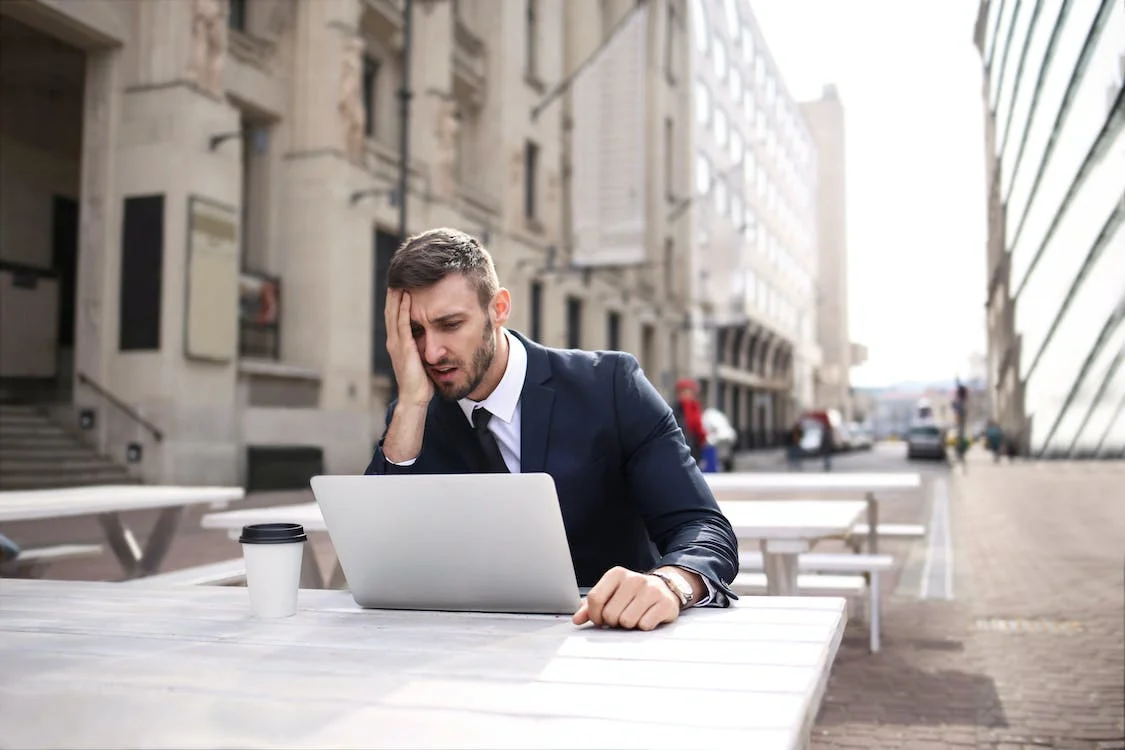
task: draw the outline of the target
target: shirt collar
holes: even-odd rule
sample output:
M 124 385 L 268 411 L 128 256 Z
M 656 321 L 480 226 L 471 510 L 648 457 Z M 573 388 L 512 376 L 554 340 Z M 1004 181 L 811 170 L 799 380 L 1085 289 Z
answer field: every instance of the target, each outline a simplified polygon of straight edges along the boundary
M 458 403 L 467 419 L 472 423 L 472 411 L 478 407 L 483 407 L 505 423 L 511 423 L 514 418 L 522 391 L 527 369 L 527 351 L 522 342 L 505 329 L 501 329 L 507 340 L 509 353 L 505 372 L 497 386 L 489 396 L 479 403 L 468 398 L 459 399 Z

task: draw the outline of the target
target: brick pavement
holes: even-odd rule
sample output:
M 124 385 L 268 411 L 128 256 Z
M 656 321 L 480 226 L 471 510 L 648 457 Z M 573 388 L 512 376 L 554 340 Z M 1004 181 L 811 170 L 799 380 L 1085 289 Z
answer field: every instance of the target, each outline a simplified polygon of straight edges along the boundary
M 1087 748 L 1125 748 L 1125 513 L 1125 462 L 1080 467 L 1022 463 L 994 465 L 984 456 L 973 455 L 967 472 L 950 476 L 955 562 L 954 601 L 922 601 L 909 591 L 898 590 L 884 609 L 884 650 L 877 655 L 866 654 L 863 628 L 851 624 L 833 670 L 822 711 L 815 728 L 813 748 Z

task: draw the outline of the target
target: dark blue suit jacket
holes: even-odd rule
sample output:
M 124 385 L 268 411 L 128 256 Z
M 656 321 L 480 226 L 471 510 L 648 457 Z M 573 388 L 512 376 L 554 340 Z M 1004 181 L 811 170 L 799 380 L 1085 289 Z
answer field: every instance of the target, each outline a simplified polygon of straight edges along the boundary
M 521 396 L 521 472 L 546 472 L 554 478 L 579 587 L 593 586 L 607 570 L 616 565 L 643 572 L 665 565 L 678 565 L 708 578 L 721 605 L 734 596 L 729 587 L 738 569 L 737 539 L 693 459 L 671 409 L 644 375 L 635 358 L 628 353 L 561 350 L 543 347 L 513 332 L 527 348 L 527 372 Z M 421 453 L 409 468 L 387 463 L 380 442 L 366 474 L 411 473 L 440 474 L 472 473 L 478 470 L 476 443 L 471 426 L 457 403 L 435 396 L 429 405 Z M 387 413 L 388 426 L 396 404 L 392 402 Z

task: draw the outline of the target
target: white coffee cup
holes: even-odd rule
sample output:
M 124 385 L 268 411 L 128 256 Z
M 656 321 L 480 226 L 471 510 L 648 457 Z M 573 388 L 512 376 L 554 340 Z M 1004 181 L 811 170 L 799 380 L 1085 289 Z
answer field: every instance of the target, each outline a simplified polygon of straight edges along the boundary
M 246 568 L 247 587 L 253 616 L 263 619 L 291 617 L 296 613 L 303 554 L 308 539 L 301 524 L 290 523 L 264 523 L 244 526 L 239 540 L 242 546 Z

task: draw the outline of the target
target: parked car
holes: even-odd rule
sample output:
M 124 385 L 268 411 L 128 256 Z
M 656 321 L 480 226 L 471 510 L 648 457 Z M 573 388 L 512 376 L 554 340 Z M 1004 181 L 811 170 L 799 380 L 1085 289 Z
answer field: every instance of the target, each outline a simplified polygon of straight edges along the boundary
M 833 452 L 840 452 L 848 449 L 848 440 L 840 412 L 834 409 L 806 411 L 802 416 L 801 421 L 804 426 L 803 430 L 806 435 L 812 432 L 816 433 L 818 439 L 815 451 L 810 451 L 805 447 L 806 452 L 819 452 L 819 436 L 826 430 L 831 431 Z M 802 447 L 804 448 L 806 441 L 802 439 Z
M 907 457 L 909 461 L 917 458 L 946 459 L 946 443 L 942 430 L 935 424 L 916 424 L 910 428 L 907 437 Z
M 720 470 L 728 472 L 733 471 L 734 465 L 734 453 L 737 442 L 737 433 L 724 413 L 714 408 L 705 408 L 702 417 L 704 428 L 707 434 L 708 443 L 715 446 L 718 454 L 718 462 Z
M 849 435 L 851 448 L 857 450 L 865 450 L 873 447 L 873 438 L 870 432 L 857 422 L 853 422 L 849 424 Z

